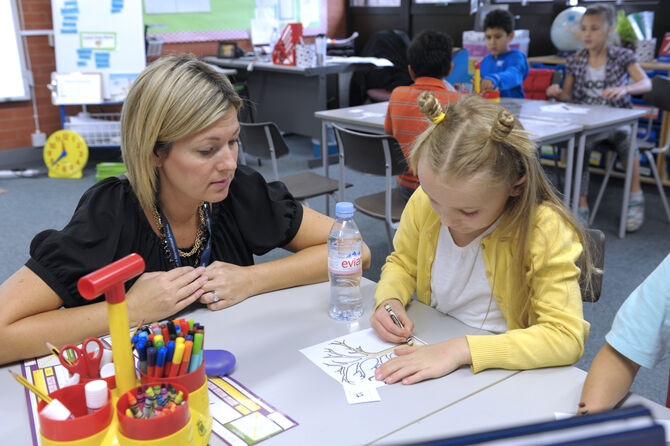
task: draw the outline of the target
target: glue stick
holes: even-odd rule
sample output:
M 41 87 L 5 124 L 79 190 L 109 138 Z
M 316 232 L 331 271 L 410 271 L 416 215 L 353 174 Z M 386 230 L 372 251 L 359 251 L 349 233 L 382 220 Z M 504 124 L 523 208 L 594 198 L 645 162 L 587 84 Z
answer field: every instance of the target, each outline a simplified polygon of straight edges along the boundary
M 85 386 L 85 396 L 88 413 L 92 413 L 105 406 L 108 401 L 108 389 L 107 382 L 103 380 L 95 380 L 88 382 Z

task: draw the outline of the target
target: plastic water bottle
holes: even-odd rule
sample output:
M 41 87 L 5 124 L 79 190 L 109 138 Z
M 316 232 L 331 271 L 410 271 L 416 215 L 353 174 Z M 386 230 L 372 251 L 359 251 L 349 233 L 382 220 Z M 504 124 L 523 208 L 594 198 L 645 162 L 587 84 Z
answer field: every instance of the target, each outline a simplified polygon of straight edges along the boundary
M 336 206 L 336 218 L 328 237 L 328 265 L 330 281 L 330 304 L 329 313 L 332 318 L 340 320 L 356 320 L 363 314 L 362 299 L 359 287 L 362 269 L 361 259 L 362 239 L 358 228 L 353 219 L 354 211 L 353 203 L 348 202 L 338 202 Z

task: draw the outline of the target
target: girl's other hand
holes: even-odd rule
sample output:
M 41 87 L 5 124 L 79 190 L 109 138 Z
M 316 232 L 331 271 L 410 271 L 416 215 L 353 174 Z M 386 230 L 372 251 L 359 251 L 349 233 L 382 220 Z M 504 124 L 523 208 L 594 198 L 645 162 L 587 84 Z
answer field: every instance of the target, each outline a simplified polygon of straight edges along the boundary
M 549 97 L 558 97 L 562 94 L 562 90 L 559 84 L 551 84 L 546 90 L 546 95 Z
M 414 323 L 409 318 L 401 301 L 397 299 L 387 299 L 380 304 L 370 320 L 372 327 L 383 341 L 394 343 L 405 343 L 412 333 Z M 404 327 L 402 329 L 395 324 L 389 314 L 384 308 L 386 304 L 390 304 L 397 317 Z
M 377 368 L 375 372 L 375 379 L 390 384 L 400 381 L 404 384 L 413 384 L 428 379 L 440 377 L 449 374 L 461 366 L 472 362 L 468 343 L 465 337 L 451 339 L 437 344 L 412 347 L 400 347 L 395 350 L 397 357 L 391 359 Z
M 207 281 L 204 267 L 195 268 L 191 267 L 179 267 L 168 271 L 150 272 L 142 274 L 129 290 L 127 296 L 128 313 L 131 320 L 145 320 L 150 321 L 161 320 L 178 312 L 198 299 L 203 293 L 202 287 Z
M 622 86 L 620 87 L 613 87 L 605 89 L 602 94 L 602 97 L 606 99 L 618 99 L 622 96 L 628 94 L 628 90 L 626 86 Z

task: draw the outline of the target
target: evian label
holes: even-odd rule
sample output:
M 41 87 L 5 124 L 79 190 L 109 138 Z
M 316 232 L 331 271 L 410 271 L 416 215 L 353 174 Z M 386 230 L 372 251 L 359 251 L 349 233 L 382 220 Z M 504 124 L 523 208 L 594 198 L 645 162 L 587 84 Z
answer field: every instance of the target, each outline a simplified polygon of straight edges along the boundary
M 348 252 L 340 251 L 336 251 L 333 255 L 329 256 L 328 263 L 329 261 L 329 272 L 336 274 L 353 274 L 361 271 L 361 252 L 353 250 Z

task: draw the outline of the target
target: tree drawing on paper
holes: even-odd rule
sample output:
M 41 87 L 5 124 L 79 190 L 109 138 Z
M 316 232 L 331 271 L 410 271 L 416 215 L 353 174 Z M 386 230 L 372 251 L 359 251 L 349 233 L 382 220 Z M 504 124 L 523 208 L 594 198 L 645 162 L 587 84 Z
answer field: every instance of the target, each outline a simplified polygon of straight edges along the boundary
M 363 381 L 374 381 L 374 372 L 377 367 L 386 362 L 394 356 L 393 350 L 398 346 L 394 346 L 378 352 L 368 352 L 359 347 L 353 347 L 347 344 L 346 341 L 336 341 L 329 343 L 324 352 L 324 365 L 335 369 L 335 372 L 342 383 L 353 384 Z

